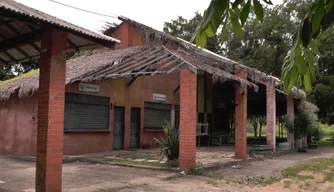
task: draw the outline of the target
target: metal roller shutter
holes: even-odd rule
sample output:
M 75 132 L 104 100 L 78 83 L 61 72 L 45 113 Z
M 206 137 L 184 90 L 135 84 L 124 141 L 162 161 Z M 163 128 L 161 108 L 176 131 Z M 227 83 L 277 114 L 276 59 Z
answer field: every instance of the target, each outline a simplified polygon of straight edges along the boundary
M 66 93 L 65 100 L 65 108 L 64 127 L 65 131 L 109 131 L 109 98 L 105 97 L 86 95 L 70 93 Z
M 145 129 L 162 129 L 162 126 L 166 124 L 166 122 L 170 122 L 171 120 L 171 105 L 167 104 L 153 103 L 147 103 L 146 101 L 145 105 L 144 114 L 144 125 Z

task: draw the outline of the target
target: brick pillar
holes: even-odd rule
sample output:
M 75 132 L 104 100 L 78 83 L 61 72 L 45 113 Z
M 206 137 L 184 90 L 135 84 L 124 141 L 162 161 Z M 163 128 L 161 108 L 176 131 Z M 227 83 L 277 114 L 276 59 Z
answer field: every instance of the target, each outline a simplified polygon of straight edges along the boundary
M 267 116 L 266 114 L 267 122 L 267 132 L 266 136 L 267 140 L 267 145 L 271 145 L 273 149 L 274 152 L 276 148 L 276 99 L 275 86 L 274 82 L 268 82 L 268 83 L 266 86 L 266 94 L 267 112 Z
M 236 103 L 235 112 L 235 158 L 240 159 L 245 159 L 247 156 L 247 87 L 241 87 L 241 85 L 240 84 L 236 84 L 235 91 L 235 105 Z M 246 78 L 246 75 L 245 70 L 237 70 L 235 73 L 238 77 L 242 78 Z
M 41 53 L 40 60 L 40 73 L 38 97 L 38 117 L 37 140 L 36 169 L 36 192 L 58 192 L 62 190 L 62 167 L 63 145 L 64 119 L 65 70 L 67 42 L 67 33 L 50 29 L 43 32 L 41 38 L 41 49 L 46 51 Z
M 295 115 L 294 112 L 294 100 L 293 95 L 290 95 L 290 93 L 287 97 L 287 112 L 288 120 L 293 122 L 294 120 Z M 287 140 L 291 147 L 291 149 L 294 149 L 294 133 L 289 133 L 288 131 L 287 135 L 288 133 L 287 138 Z
M 125 128 L 124 133 L 124 150 L 129 150 L 130 148 L 130 140 L 131 118 L 131 109 L 130 92 L 130 88 L 129 86 L 128 88 L 126 83 L 125 96 L 125 107 L 124 128 Z
M 193 73 L 187 69 L 181 69 L 180 72 L 180 145 L 179 166 L 180 170 L 187 170 L 192 167 L 196 165 L 196 123 L 197 101 L 197 75 Z

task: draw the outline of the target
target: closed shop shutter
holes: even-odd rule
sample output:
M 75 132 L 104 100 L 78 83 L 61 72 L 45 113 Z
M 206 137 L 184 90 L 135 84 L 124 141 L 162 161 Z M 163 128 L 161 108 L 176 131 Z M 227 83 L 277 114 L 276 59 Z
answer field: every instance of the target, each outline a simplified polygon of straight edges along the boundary
M 109 98 L 105 97 L 86 95 L 70 93 L 66 93 L 65 100 L 65 108 L 64 127 L 65 131 L 109 131 Z
M 171 105 L 167 104 L 153 103 L 145 103 L 144 116 L 144 125 L 145 129 L 162 129 L 162 126 L 167 124 L 165 123 L 171 121 Z

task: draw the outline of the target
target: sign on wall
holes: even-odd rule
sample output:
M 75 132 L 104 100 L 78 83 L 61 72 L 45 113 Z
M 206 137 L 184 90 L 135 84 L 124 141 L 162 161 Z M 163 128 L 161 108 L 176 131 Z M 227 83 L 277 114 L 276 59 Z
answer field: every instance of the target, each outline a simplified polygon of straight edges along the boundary
M 153 93 L 153 100 L 157 102 L 165 102 L 166 100 L 166 95 L 159 94 Z
M 100 86 L 98 85 L 89 84 L 85 83 L 80 83 L 79 86 L 79 91 L 82 92 L 92 93 L 99 94 L 100 92 Z

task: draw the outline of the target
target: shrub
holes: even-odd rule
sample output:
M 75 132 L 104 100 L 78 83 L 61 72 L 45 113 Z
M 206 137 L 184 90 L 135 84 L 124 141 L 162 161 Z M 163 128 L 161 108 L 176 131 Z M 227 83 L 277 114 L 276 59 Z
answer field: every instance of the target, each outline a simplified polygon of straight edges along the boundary
M 161 150 L 160 155 L 164 155 L 167 157 L 167 161 L 173 161 L 178 159 L 179 157 L 179 134 L 177 129 L 169 123 L 167 123 L 164 127 L 163 125 L 163 129 L 165 133 L 166 137 L 165 139 L 162 138 L 159 140 L 155 138 L 154 138 L 158 143 L 160 146 Z
M 283 121 L 284 126 L 289 132 L 293 132 L 297 138 L 301 138 L 300 137 L 309 135 L 318 139 L 321 137 L 320 124 L 319 124 L 317 115 L 311 111 L 307 110 L 298 110 L 298 112 L 296 113 L 294 121 L 292 122 L 285 117 Z

